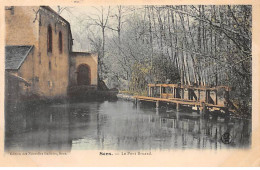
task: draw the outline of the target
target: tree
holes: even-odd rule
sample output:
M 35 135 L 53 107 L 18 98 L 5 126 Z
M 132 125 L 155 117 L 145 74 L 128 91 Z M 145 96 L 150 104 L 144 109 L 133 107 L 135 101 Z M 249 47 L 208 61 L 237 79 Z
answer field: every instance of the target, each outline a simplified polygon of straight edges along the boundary
M 175 83 L 187 84 L 201 86 L 226 85 L 238 89 L 232 92 L 231 97 L 236 98 L 243 98 L 249 103 L 251 100 L 251 90 L 252 74 L 251 69 L 252 49 L 251 45 L 252 39 L 251 31 L 252 25 L 252 7 L 247 5 L 224 5 L 220 6 L 210 5 L 188 5 L 190 6 L 181 5 L 177 6 L 167 5 L 161 6 L 117 6 L 114 8 L 94 7 L 96 13 L 85 17 L 85 33 L 82 31 L 95 50 L 99 51 L 100 59 L 100 73 L 104 74 L 101 78 L 112 79 L 125 80 L 131 83 L 130 87 L 134 90 L 145 90 L 145 84 L 157 81 L 165 82 L 168 79 Z M 98 32 L 95 28 L 100 28 Z M 144 73 L 142 70 L 149 71 Z M 83 35 L 78 37 L 79 40 Z M 135 83 L 131 82 L 135 79 Z
M 103 77 L 103 72 L 104 62 L 103 60 L 105 56 L 105 38 L 106 40 L 105 32 L 107 28 L 108 22 L 108 20 L 110 16 L 110 5 L 107 10 L 102 6 L 98 8 L 96 7 L 92 7 L 97 10 L 97 14 L 93 14 L 93 16 L 87 16 L 87 19 L 89 22 L 90 27 L 92 25 L 96 26 L 100 28 L 102 33 L 102 45 L 101 52 L 99 52 L 99 76 L 101 80 Z

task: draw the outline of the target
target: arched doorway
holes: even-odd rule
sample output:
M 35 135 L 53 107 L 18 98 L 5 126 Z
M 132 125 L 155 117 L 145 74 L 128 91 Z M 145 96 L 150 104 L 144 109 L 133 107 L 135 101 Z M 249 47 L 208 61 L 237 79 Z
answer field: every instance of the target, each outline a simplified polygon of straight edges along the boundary
M 91 83 L 91 74 L 90 67 L 86 64 L 82 64 L 78 66 L 77 71 L 77 84 L 80 85 L 90 85 Z

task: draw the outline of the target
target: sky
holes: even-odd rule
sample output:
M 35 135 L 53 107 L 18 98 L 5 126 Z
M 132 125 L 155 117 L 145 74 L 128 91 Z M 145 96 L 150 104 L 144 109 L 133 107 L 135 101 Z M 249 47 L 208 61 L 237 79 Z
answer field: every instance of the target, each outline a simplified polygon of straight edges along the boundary
M 87 37 L 89 33 L 88 29 L 90 29 L 96 34 L 102 35 L 101 34 L 100 27 L 99 27 L 92 25 L 91 28 L 88 26 L 90 21 L 89 22 L 89 17 L 94 18 L 92 19 L 97 19 L 101 18 L 101 10 L 100 12 L 101 7 L 95 6 L 84 6 L 80 7 L 76 6 L 72 7 L 67 7 L 61 6 L 61 8 L 65 8 L 61 13 L 60 15 L 64 18 L 70 23 L 71 27 L 72 34 L 74 41 L 73 50 L 76 51 L 83 52 L 87 52 L 91 51 L 91 47 L 90 42 Z M 111 11 L 110 13 L 111 15 L 116 8 L 115 6 L 111 6 L 110 9 Z M 107 15 L 108 7 L 104 5 L 104 14 Z M 50 7 L 56 11 L 58 11 L 58 7 L 56 6 L 52 6 Z M 109 31 L 105 32 L 109 34 Z

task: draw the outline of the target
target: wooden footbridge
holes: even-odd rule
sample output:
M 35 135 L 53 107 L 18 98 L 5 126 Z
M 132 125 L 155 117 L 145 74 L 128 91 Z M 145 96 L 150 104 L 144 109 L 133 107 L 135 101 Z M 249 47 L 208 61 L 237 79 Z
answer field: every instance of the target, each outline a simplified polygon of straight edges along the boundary
M 195 110 L 203 112 L 210 111 L 221 111 L 227 113 L 230 101 L 229 96 L 230 88 L 227 86 L 218 86 L 214 87 L 202 86 L 194 86 L 175 84 L 148 84 L 148 96 L 134 96 L 136 102 L 139 101 L 155 102 L 157 109 L 160 105 L 160 103 L 165 103 L 174 104 L 178 111 L 182 106 L 191 107 Z

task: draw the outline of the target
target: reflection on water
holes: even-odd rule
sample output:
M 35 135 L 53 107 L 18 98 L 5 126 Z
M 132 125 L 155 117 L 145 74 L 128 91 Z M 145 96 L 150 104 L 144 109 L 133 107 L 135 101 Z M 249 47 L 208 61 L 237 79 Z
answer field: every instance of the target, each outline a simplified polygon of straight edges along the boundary
M 251 141 L 251 120 L 246 120 L 227 118 L 209 115 L 201 115 L 195 112 L 176 112 L 175 110 L 163 109 L 158 109 L 144 104 L 136 106 L 131 102 L 123 101 L 107 102 L 92 102 L 48 105 L 33 107 L 22 110 L 9 111 L 6 115 L 6 123 L 5 146 L 6 151 L 35 150 L 73 150 L 77 149 L 84 150 L 102 149 L 109 150 L 144 150 L 157 149 L 161 150 L 170 149 L 212 149 L 235 148 L 249 148 Z M 221 140 L 221 136 L 227 131 L 231 136 L 231 144 L 224 144 Z

